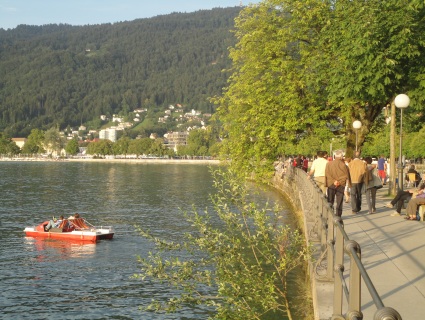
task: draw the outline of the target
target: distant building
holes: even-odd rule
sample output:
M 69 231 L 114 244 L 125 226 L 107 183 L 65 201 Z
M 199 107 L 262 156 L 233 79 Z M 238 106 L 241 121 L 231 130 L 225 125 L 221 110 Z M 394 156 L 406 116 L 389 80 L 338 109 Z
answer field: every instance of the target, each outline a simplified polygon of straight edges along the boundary
M 112 122 L 116 122 L 121 123 L 123 120 L 123 118 L 118 116 L 114 114 L 112 120 Z
M 122 131 L 123 130 L 118 130 L 115 128 L 107 128 L 109 129 L 104 129 L 99 131 L 99 139 L 104 140 L 109 140 L 113 142 L 117 141 L 121 135 Z
M 11 139 L 21 150 L 25 144 L 27 140 L 26 138 L 13 138 Z
M 168 132 L 166 136 L 166 146 L 170 149 L 174 149 L 172 150 L 177 151 L 177 146 L 182 145 L 187 145 L 187 141 L 189 133 L 187 131 L 184 131 L 180 132 Z

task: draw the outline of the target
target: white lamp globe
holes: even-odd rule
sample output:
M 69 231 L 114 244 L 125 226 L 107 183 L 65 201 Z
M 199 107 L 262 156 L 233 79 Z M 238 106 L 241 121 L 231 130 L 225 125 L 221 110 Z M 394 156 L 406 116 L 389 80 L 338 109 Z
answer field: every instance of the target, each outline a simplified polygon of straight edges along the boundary
M 358 120 L 357 120 L 353 122 L 353 128 L 357 130 L 361 128 L 362 127 L 362 123 Z
M 394 102 L 397 108 L 403 109 L 408 107 L 410 103 L 410 98 L 405 94 L 400 94 L 396 96 Z

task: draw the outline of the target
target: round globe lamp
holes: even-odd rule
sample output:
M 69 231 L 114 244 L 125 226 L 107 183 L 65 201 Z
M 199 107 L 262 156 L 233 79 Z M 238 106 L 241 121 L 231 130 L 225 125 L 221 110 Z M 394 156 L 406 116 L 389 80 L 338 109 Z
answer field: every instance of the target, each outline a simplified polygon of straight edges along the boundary
M 403 173 L 404 165 L 402 159 L 402 135 L 403 113 L 403 109 L 407 108 L 409 106 L 410 102 L 410 98 L 405 94 L 400 94 L 395 97 L 394 103 L 397 108 L 400 109 L 400 130 L 399 134 L 400 138 L 399 145 L 399 149 L 398 170 L 398 184 L 399 190 L 403 190 Z
M 357 120 L 353 122 L 353 128 L 355 129 L 356 135 L 356 151 L 358 151 L 358 130 L 362 127 L 362 123 L 358 120 Z

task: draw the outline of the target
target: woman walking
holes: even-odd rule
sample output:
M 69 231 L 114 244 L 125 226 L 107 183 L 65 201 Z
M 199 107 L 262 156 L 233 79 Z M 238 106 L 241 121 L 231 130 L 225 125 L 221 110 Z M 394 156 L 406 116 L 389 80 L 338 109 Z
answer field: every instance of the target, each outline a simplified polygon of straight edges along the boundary
M 365 161 L 367 165 L 367 170 L 365 176 L 365 181 L 366 199 L 368 207 L 368 214 L 372 214 L 376 212 L 375 204 L 376 202 L 376 197 L 377 189 L 382 187 L 382 182 L 380 178 L 376 174 L 376 165 L 372 164 L 372 157 L 365 157 Z

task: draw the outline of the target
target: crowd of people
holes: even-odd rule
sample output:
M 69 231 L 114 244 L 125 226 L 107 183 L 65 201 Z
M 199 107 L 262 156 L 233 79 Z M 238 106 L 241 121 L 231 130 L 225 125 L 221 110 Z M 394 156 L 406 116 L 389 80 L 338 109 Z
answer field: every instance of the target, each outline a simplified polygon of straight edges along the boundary
M 372 214 L 376 213 L 376 198 L 377 190 L 383 187 L 386 183 L 388 179 L 388 164 L 383 154 L 374 162 L 371 157 L 367 157 L 361 158 L 360 151 L 355 151 L 353 158 L 345 157 L 342 150 L 338 150 L 334 152 L 333 157 L 329 157 L 326 151 L 318 151 L 316 156 L 308 171 L 309 162 L 307 157 L 300 155 L 289 160 L 289 165 L 301 169 L 308 173 L 308 178 L 313 179 L 317 185 L 326 196 L 328 201 L 335 210 L 337 217 L 342 215 L 344 198 L 346 203 L 350 203 L 352 214 L 358 214 L 362 209 L 362 196 L 365 194 L 368 214 Z M 396 206 L 396 211 L 390 215 L 394 216 L 399 216 L 405 201 L 408 201 L 405 220 L 419 220 L 417 213 L 418 205 L 425 204 L 425 183 L 421 183 L 421 176 L 415 169 L 415 165 L 410 165 L 409 170 L 405 178 L 409 182 L 409 176 L 415 179 L 411 183 L 414 188 L 406 191 L 399 191 L 396 196 L 387 206 L 392 208 Z

